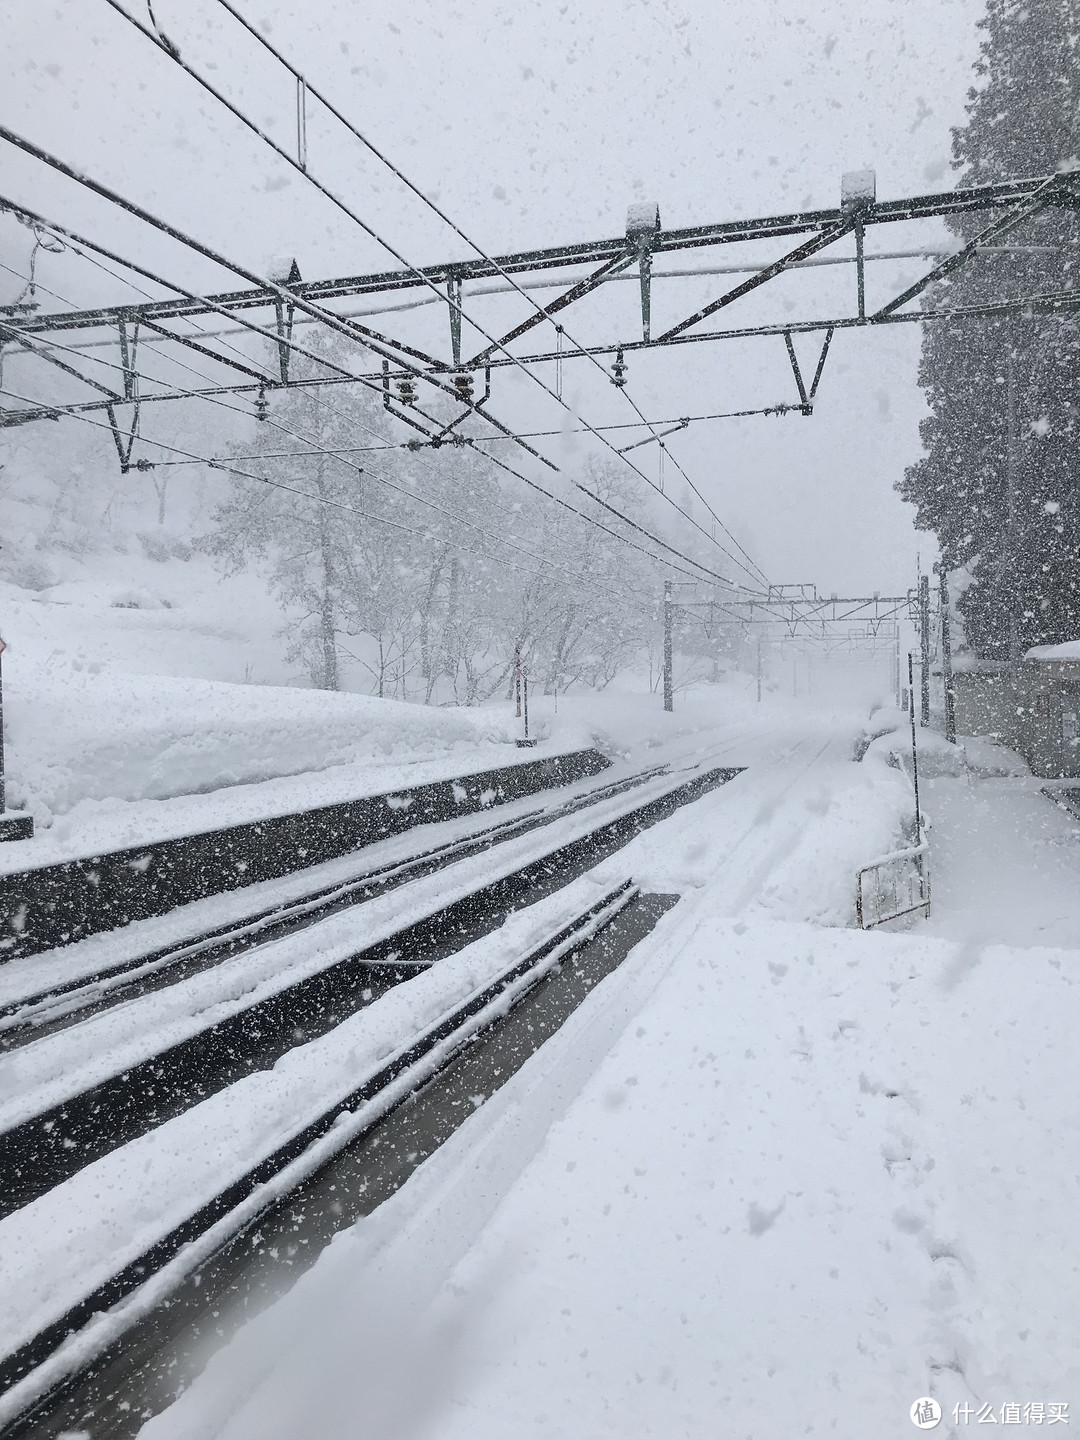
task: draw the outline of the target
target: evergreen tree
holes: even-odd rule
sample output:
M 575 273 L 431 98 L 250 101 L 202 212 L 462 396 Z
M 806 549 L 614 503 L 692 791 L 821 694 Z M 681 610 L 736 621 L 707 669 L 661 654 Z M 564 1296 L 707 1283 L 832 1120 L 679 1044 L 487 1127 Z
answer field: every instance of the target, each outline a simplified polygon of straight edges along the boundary
M 960 601 L 969 643 L 986 658 L 1006 659 L 1010 649 L 1080 637 L 1080 497 L 1076 481 L 1080 424 L 1080 324 L 1070 314 L 929 321 L 925 326 L 920 377 L 932 413 L 921 426 L 925 457 L 909 468 L 899 489 L 917 507 L 917 524 L 936 533 L 948 569 L 968 568 L 974 579 Z M 953 132 L 953 158 L 963 186 L 1046 174 L 1077 167 L 1080 150 L 1080 0 L 988 0 L 975 84 L 968 94 L 967 123 Z M 1072 209 L 1054 208 L 1009 234 L 997 250 L 977 256 L 927 295 L 925 308 L 954 308 L 1072 289 L 1076 283 L 1080 219 Z M 949 226 L 965 243 L 986 227 L 992 217 L 985 212 L 953 219 Z

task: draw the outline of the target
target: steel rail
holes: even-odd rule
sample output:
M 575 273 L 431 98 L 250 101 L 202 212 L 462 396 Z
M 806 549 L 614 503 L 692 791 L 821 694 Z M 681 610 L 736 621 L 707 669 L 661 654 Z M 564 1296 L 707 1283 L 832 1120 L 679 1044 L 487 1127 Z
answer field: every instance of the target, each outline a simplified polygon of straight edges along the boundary
M 590 789 L 586 794 L 538 807 L 470 834 L 433 846 L 405 859 L 361 871 L 352 879 L 317 886 L 302 896 L 257 909 L 235 921 L 125 959 L 75 979 L 50 986 L 0 1007 L 0 1052 L 24 1045 L 136 996 L 188 977 L 240 952 L 296 932 L 346 908 L 360 905 L 414 880 L 641 785 L 671 770 L 663 764 Z
M 205 1011 L 185 1035 L 104 1077 L 0 1130 L 0 1165 L 7 1180 L 0 1198 L 0 1216 L 13 1212 L 98 1159 L 254 1071 L 268 1068 L 296 1045 L 319 1037 L 366 1004 L 378 987 L 389 988 L 500 926 L 505 915 L 557 890 L 612 855 L 642 831 L 741 772 L 741 767 L 714 767 L 672 784 L 522 861 L 513 858 L 497 877 L 468 888 L 403 928 L 331 958 L 314 970 L 289 979 L 287 969 L 262 998 L 248 997 L 221 1017 Z
M 65 1314 L 0 1361 L 0 1425 L 8 1434 L 13 1423 L 29 1421 L 44 1400 L 113 1345 L 147 1312 L 160 1306 L 191 1274 L 345 1150 L 440 1073 L 477 1034 L 497 1023 L 537 984 L 609 924 L 640 895 L 639 887 L 627 879 L 426 1027 L 401 1043 L 391 1057 L 315 1117 L 304 1117 L 304 1123 L 263 1160 L 229 1183 L 215 1196 L 149 1246 L 145 1252 L 69 1308 Z M 89 1346 L 82 1331 L 93 1325 Z

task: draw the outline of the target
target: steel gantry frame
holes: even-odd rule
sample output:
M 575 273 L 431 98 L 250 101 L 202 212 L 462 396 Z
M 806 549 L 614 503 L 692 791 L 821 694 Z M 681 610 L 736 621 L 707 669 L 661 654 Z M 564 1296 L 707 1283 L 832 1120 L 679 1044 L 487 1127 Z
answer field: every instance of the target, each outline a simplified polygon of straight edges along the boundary
M 773 624 L 781 627 L 789 639 L 807 633 L 827 637 L 835 626 L 858 624 L 865 627 L 866 634 L 885 633 L 903 619 L 918 623 L 918 593 L 913 589 L 902 595 L 876 595 L 859 597 L 819 596 L 814 584 L 771 585 L 762 593 L 728 593 L 672 599 L 675 609 L 709 610 L 742 624 Z M 680 587 L 701 588 L 696 582 L 680 582 Z
M 1011 314 L 1064 314 L 1080 309 L 1080 292 L 1074 288 L 998 299 L 978 306 L 907 308 L 936 283 L 983 254 L 1001 253 L 1003 240 L 1041 215 L 1080 203 L 1080 176 L 1063 173 L 879 202 L 870 188 L 844 193 L 840 207 L 663 230 L 657 206 L 631 206 L 624 236 L 481 258 L 305 282 L 295 267 L 280 283 L 82 310 L 28 311 L 20 305 L 0 320 L 0 339 L 35 353 L 97 391 L 93 399 L 19 409 L 0 407 L 0 425 L 13 425 L 79 411 L 111 411 L 116 404 L 138 397 L 139 403 L 303 385 L 365 382 L 383 391 L 389 407 L 433 443 L 446 443 L 460 419 L 481 410 L 483 399 L 472 397 L 472 374 L 484 372 L 487 396 L 491 372 L 499 368 L 613 356 L 612 384 L 624 384 L 627 353 L 681 345 L 770 336 L 782 338 L 795 382 L 798 401 L 762 407 L 763 413 L 811 413 L 831 343 L 838 329 Z M 702 323 L 790 270 L 822 264 L 821 252 L 850 236 L 855 255 L 828 259 L 855 266 L 854 304 L 849 314 L 703 330 Z M 798 245 L 770 263 L 715 266 L 715 274 L 749 269 L 749 276 L 655 336 L 651 333 L 655 281 L 708 271 L 663 272 L 656 269 L 657 256 L 805 235 Z M 879 256 L 865 251 L 865 235 L 876 225 L 983 214 L 988 221 L 967 244 L 942 256 L 940 248 L 898 253 L 939 257 L 921 277 L 874 310 L 866 306 L 865 266 Z M 325 310 L 326 301 L 398 294 L 418 289 L 441 291 L 448 311 L 448 352 L 443 358 L 357 324 L 354 315 Z M 521 277 L 526 286 L 556 284 L 559 295 L 471 355 L 462 354 L 462 322 L 469 284 L 506 276 Z M 640 282 L 641 338 L 614 337 L 564 350 L 555 317 L 614 279 L 635 278 Z M 289 371 L 297 320 L 325 321 L 344 320 L 355 338 L 367 337 L 382 360 L 381 370 L 298 378 Z M 177 343 L 238 372 L 240 379 L 204 389 L 149 388 L 139 370 L 139 338 Z M 266 327 L 276 342 L 275 370 L 255 371 L 251 359 L 209 344 L 213 334 L 190 335 L 167 327 L 170 322 L 271 311 Z M 43 346 L 45 338 L 85 331 L 109 331 L 116 337 L 124 385 L 113 392 Z M 417 401 L 416 381 L 427 381 L 464 401 L 462 415 L 449 426 L 426 424 Z M 518 354 L 508 347 L 546 321 L 556 330 L 556 348 Z M 2 195 L 0 208 L 49 233 L 90 243 Z M 795 335 L 824 333 L 813 376 L 804 377 L 794 346 Z M 0 136 L 51 164 L 53 158 L 2 128 Z M 584 266 L 589 273 L 544 281 L 537 277 Z

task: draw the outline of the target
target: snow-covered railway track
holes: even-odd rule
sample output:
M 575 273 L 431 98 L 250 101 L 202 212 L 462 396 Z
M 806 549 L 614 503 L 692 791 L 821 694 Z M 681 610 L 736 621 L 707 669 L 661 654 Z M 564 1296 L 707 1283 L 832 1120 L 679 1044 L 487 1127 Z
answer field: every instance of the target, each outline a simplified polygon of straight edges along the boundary
M 498 1087 L 660 918 L 673 897 L 644 896 L 627 880 L 505 964 L 358 1076 L 353 1071 L 345 1093 L 323 1093 L 303 1115 L 291 1112 L 288 1132 L 254 1164 L 240 1156 L 213 1193 L 190 1200 L 191 1209 L 109 1273 L 64 1278 L 64 1308 L 13 1345 L 0 1363 L 0 1431 L 5 1437 L 53 1435 L 89 1424 L 95 1436 L 132 1434 L 177 1385 L 176 1351 L 162 1359 L 161 1352 L 198 1314 L 211 1330 L 224 1293 L 250 1265 L 277 1264 L 279 1239 L 296 1241 L 306 1209 L 318 1211 L 300 1249 L 314 1240 L 292 1272 L 312 1259 L 330 1234 L 377 1204 L 382 1190 L 396 1188 L 421 1158 L 410 1151 L 395 1168 L 387 1167 L 377 1141 L 392 1138 L 386 1128 L 430 1094 L 446 1102 L 430 1084 L 475 1050 L 490 1089 Z M 347 1158 L 369 1170 L 377 1183 L 366 1201 L 367 1183 L 354 1187 L 347 1206 L 326 1195 L 316 1204 L 318 1187 Z M 589 982 L 574 989 L 574 965 L 606 941 L 607 952 Z M 555 999 L 534 1010 L 507 1047 L 506 1032 L 536 994 L 553 986 Z M 428 1120 L 429 1147 L 439 1144 L 464 1116 L 448 1112 L 444 1102 L 442 1119 Z M 495 1065 L 480 1052 L 494 1040 Z M 476 1086 L 476 1066 L 461 1083 Z
M 631 794 L 615 796 L 563 821 L 556 834 L 523 835 L 499 847 L 496 866 L 491 855 L 474 856 L 370 905 L 365 943 L 357 945 L 356 918 L 348 912 L 329 917 L 299 933 L 261 944 L 161 992 L 144 996 L 23 1048 L 2 1062 L 23 1087 L 0 1105 L 0 1167 L 7 1178 L 0 1214 L 10 1215 L 98 1159 L 252 1073 L 269 1069 L 292 1049 L 322 1035 L 408 977 L 498 928 L 509 914 L 554 893 L 682 805 L 740 773 L 733 768 L 709 768 L 685 778 L 657 777 Z
M 177 942 L 104 964 L 90 973 L 25 990 L 15 999 L 0 1004 L 0 1052 L 7 1051 L 79 1022 L 103 1010 L 178 981 L 229 958 L 240 951 L 285 936 L 350 906 L 355 906 L 441 868 L 624 793 L 670 771 L 670 765 L 649 768 L 484 827 L 432 846 L 404 859 L 360 871 L 354 878 L 330 884 L 317 884 L 302 896 L 253 910 L 242 918 Z

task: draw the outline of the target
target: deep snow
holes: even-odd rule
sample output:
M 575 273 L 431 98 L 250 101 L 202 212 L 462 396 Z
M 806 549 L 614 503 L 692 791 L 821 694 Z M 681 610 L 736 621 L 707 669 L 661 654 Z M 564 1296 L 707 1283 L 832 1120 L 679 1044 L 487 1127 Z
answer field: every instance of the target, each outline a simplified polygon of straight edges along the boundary
M 759 797 L 757 826 L 720 828 L 721 791 L 636 842 L 635 872 L 660 880 L 684 866 L 684 900 L 548 1044 L 375 1214 L 338 1237 L 290 1295 L 241 1331 L 182 1399 L 143 1429 L 147 1440 L 289 1440 L 300 1435 L 431 1440 L 556 1436 L 771 1437 L 823 1433 L 849 1440 L 913 1433 L 907 1411 L 918 1395 L 936 1395 L 946 1413 L 939 1434 L 962 1433 L 988 1406 L 1074 1404 L 1080 1373 L 1072 1339 L 1080 1298 L 1075 1242 L 1080 1066 L 1073 1040 L 1079 949 L 1040 947 L 1046 903 L 1075 891 L 1080 858 L 1066 817 L 1029 789 L 1003 809 L 1000 778 L 935 779 L 924 803 L 936 832 L 940 898 L 932 918 L 896 935 L 800 921 L 796 906 L 825 889 L 844 835 L 842 786 L 822 784 L 829 805 L 806 805 L 814 765 L 800 779 L 771 772 L 772 798 Z M 1023 909 L 1005 943 L 996 943 L 994 897 L 1010 879 Z M 1041 863 L 1034 842 L 1056 835 L 1055 866 L 1034 898 L 1024 886 Z

